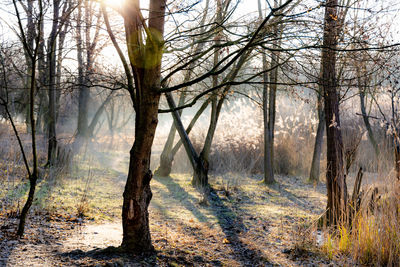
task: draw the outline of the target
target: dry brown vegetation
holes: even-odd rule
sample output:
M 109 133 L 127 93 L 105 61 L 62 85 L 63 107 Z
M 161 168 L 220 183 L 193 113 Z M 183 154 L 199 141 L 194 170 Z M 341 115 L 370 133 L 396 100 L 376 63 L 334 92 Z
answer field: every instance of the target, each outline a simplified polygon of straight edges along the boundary
M 260 184 L 262 171 L 262 135 L 258 110 L 238 104 L 236 112 L 224 113 L 219 126 L 211 156 L 212 172 L 210 182 L 213 188 L 210 197 L 206 198 L 190 185 L 190 168 L 183 150 L 178 154 L 174 162 L 175 174 L 167 178 L 155 178 L 152 182 L 153 197 L 150 210 L 152 239 L 157 253 L 151 256 L 131 258 L 125 255 L 104 256 L 100 249 L 112 245 L 117 247 L 120 243 L 120 224 L 121 196 L 127 172 L 128 154 L 132 140 L 128 130 L 117 133 L 113 138 L 103 129 L 100 138 L 96 138 L 82 149 L 82 153 L 74 157 L 69 171 L 55 175 L 44 172 L 40 182 L 26 239 L 13 242 L 12 237 L 22 201 L 26 194 L 27 186 L 20 153 L 7 123 L 2 123 L 0 140 L 2 140 L 1 177 L 4 186 L 0 192 L 1 202 L 0 208 L 2 229 L 0 238 L 3 251 L 3 262 L 11 265 L 23 262 L 57 265 L 135 264 L 169 266 L 189 265 L 236 266 L 259 264 L 301 265 L 354 264 L 397 265 L 399 252 L 399 186 L 393 183 L 380 192 L 378 201 L 371 206 L 369 201 L 372 190 L 366 185 L 390 181 L 390 165 L 391 157 L 382 157 L 379 162 L 365 160 L 374 157 L 371 147 L 363 134 L 361 121 L 354 118 L 344 122 L 344 144 L 351 148 L 354 137 L 361 136 L 348 179 L 349 193 L 352 189 L 354 172 L 360 164 L 367 170 L 364 179 L 364 196 L 361 208 L 350 226 L 342 226 L 339 230 L 327 229 L 318 230 L 316 221 L 324 211 L 326 194 L 325 186 L 322 182 L 316 187 L 305 183 L 311 159 L 316 121 L 311 113 L 306 116 L 288 116 L 283 109 L 278 114 L 275 153 L 275 170 L 278 174 L 278 185 L 268 187 Z M 202 142 L 204 130 L 201 125 L 191 135 L 196 144 Z M 155 151 L 160 151 L 164 140 L 160 130 L 156 138 Z M 29 256 L 26 249 L 29 244 L 41 253 L 39 257 Z M 114 231 L 113 238 L 100 234 L 102 227 L 107 231 Z M 239 120 L 247 122 L 238 128 L 230 127 Z M 158 155 L 154 154 L 153 170 L 157 165 Z M 44 162 L 44 151 L 40 151 L 40 160 Z M 24 141 L 29 143 L 28 134 L 23 134 Z M 321 164 L 323 178 L 324 158 Z M 24 133 L 24 128 L 20 125 L 20 131 Z

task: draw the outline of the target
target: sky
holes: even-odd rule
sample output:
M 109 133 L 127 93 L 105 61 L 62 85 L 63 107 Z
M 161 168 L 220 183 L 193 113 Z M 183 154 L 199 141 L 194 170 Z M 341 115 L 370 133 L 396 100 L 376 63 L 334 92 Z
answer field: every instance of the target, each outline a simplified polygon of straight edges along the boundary
M 14 12 L 11 0 L 2 0 L 0 3 L 0 41 L 17 41 L 16 35 L 10 28 L 17 29 L 15 16 L 13 14 Z M 399 34 L 400 24 L 399 16 L 400 3 L 395 0 L 384 0 L 380 1 L 370 0 L 364 0 L 365 6 L 369 7 L 372 9 L 380 9 L 380 3 L 384 3 L 386 6 L 391 4 L 391 11 L 383 14 L 381 19 L 389 22 L 393 24 L 391 30 L 394 36 L 394 42 L 400 42 L 400 32 Z M 258 16 L 258 0 L 240 0 L 237 10 L 235 12 L 234 19 L 242 18 L 251 16 L 256 17 Z M 304 11 L 309 7 L 317 6 L 319 2 L 316 0 L 306 0 L 301 2 L 303 6 L 299 10 Z M 104 56 L 114 59 L 118 58 L 113 47 L 111 46 L 105 48 Z M 125 0 L 104 0 L 108 6 L 117 6 L 122 5 Z M 141 0 L 141 7 L 144 8 L 143 14 L 146 16 L 146 8 L 148 5 L 148 0 Z M 119 60 L 113 60 L 112 64 L 119 64 Z M 262 0 L 262 6 L 266 7 L 266 1 Z M 184 3 L 195 2 L 195 0 L 188 0 Z M 169 1 L 173 4 L 180 1 Z M 199 5 L 204 5 L 205 1 L 204 0 Z M 210 0 L 211 4 L 216 0 Z M 236 2 L 236 0 L 232 0 L 232 4 Z M 121 28 L 122 24 L 117 26 Z

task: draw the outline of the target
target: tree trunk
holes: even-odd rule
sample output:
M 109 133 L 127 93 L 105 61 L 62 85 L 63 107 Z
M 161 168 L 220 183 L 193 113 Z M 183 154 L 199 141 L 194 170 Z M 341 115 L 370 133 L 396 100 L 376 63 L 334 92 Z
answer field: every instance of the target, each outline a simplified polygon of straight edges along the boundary
M 205 101 L 204 101 L 202 105 L 196 113 L 189 124 L 185 131 L 187 134 L 188 136 L 195 124 L 199 118 L 205 110 L 209 104 L 210 100 L 210 98 L 209 98 Z M 172 160 L 180 148 L 182 144 L 182 140 L 180 138 L 179 140 L 175 145 L 171 151 L 171 152 Z
M 325 126 L 325 117 L 321 101 L 322 101 L 322 89 L 319 93 L 318 98 L 317 110 L 318 116 L 318 123 L 316 135 L 313 155 L 311 167 L 310 171 L 309 182 L 316 184 L 320 183 L 319 182 L 320 170 L 320 161 L 322 150 L 323 141 Z
M 155 171 L 155 175 L 163 177 L 166 177 L 170 175 L 172 166 L 173 159 L 172 150 L 174 142 L 176 132 L 176 128 L 174 123 L 172 121 L 172 123 L 167 140 L 165 144 L 162 152 L 160 156 L 160 164 L 159 168 Z M 184 103 L 186 93 L 182 91 L 179 100 L 179 106 L 183 105 Z M 182 113 L 182 110 L 178 111 L 179 115 L 183 114 Z
M 206 187 L 208 184 L 209 157 L 211 151 L 211 147 L 216 128 L 219 115 L 222 105 L 222 101 L 219 105 L 218 96 L 218 91 L 213 91 L 211 98 L 211 111 L 210 122 L 208 130 L 203 147 L 199 157 L 200 164 L 198 164 L 194 171 L 192 182 L 193 185 L 199 187 Z M 222 34 L 222 27 L 217 26 L 215 30 L 214 43 L 215 45 L 213 57 L 213 67 L 217 66 L 219 61 L 220 48 L 218 47 L 221 42 Z M 216 14 L 216 24 L 221 26 L 223 17 L 222 16 L 222 0 L 216 0 L 217 7 Z M 218 84 L 218 76 L 213 74 L 212 79 L 212 87 L 216 87 Z
M 45 42 L 43 36 L 43 29 L 44 25 L 42 23 L 41 28 L 42 26 L 38 52 L 38 60 L 37 64 L 38 68 L 38 85 L 39 83 L 38 89 L 39 89 L 37 93 L 39 101 L 38 105 L 38 109 L 36 117 L 36 130 L 38 133 L 42 133 L 46 132 L 48 128 L 47 126 L 48 100 L 46 95 L 46 91 L 45 89 L 48 83 L 48 75 L 46 63 L 46 58 L 44 46 L 45 46 Z
M 162 152 L 160 156 L 160 167 L 156 170 L 155 175 L 162 176 L 169 176 L 171 172 L 173 160 L 175 155 L 172 148 L 176 131 L 175 125 L 176 124 L 172 123 L 168 137 L 168 138 L 165 144 Z M 199 36 L 203 35 L 206 29 L 204 26 L 207 15 L 208 14 L 209 0 L 206 0 L 203 16 L 199 26 L 200 28 Z M 191 77 L 193 69 L 198 61 L 192 61 L 189 65 L 188 69 L 185 74 L 183 83 L 189 81 Z M 197 55 L 203 48 L 206 42 L 199 42 L 195 47 L 192 54 Z M 184 104 L 186 93 L 185 91 L 182 91 L 180 96 L 178 105 L 180 106 Z M 179 115 L 182 115 L 182 110 L 179 110 Z
M 30 187 L 28 195 L 28 197 L 21 212 L 20 219 L 17 231 L 17 235 L 21 237 L 23 236 L 26 223 L 27 216 L 30 209 L 32 205 L 34 197 L 37 181 L 37 172 L 33 171 L 32 175 L 29 178 L 30 183 Z
M 378 159 L 379 156 L 379 150 L 378 145 L 375 139 L 370 122 L 366 111 L 365 102 L 365 95 L 364 91 L 360 89 L 359 92 L 360 103 L 360 107 L 364 123 L 367 130 L 368 136 L 369 139 L 374 149 L 375 154 Z
M 39 45 L 43 20 L 43 7 L 42 2 L 43 1 L 39 0 L 39 14 L 37 20 L 37 35 L 33 47 L 33 41 L 31 45 L 23 40 L 23 44 L 25 51 L 29 56 L 31 64 L 30 67 L 32 71 L 30 74 L 29 99 L 29 118 L 31 130 L 31 139 L 32 155 L 33 167 L 31 173 L 28 166 L 28 171 L 30 184 L 30 188 L 27 200 L 22 210 L 21 214 L 18 228 L 17 235 L 21 237 L 23 236 L 27 216 L 30 208 L 33 202 L 38 176 L 38 163 L 36 141 L 36 133 L 35 126 L 36 128 L 34 113 L 35 100 L 36 86 L 36 65 L 39 48 Z M 13 3 L 17 13 L 19 12 L 15 0 Z M 22 34 L 24 31 L 21 25 L 21 21 L 19 21 L 20 31 Z M 28 27 L 28 35 L 33 34 L 29 31 L 35 30 Z
M 263 76 L 263 115 L 264 137 L 264 178 L 263 182 L 266 184 L 271 184 L 276 182 L 274 178 L 274 171 L 272 153 L 272 136 L 270 136 L 269 122 L 268 93 L 269 86 L 268 85 L 268 73 L 264 71 Z M 265 52 L 262 56 L 263 64 L 263 70 L 266 71 L 267 67 L 267 62 Z
M 337 17 L 337 12 L 338 4 L 337 0 L 327 0 L 325 9 L 324 30 L 322 56 L 322 83 L 324 90 L 324 104 L 326 120 L 327 136 L 327 171 L 326 175 L 327 191 L 327 207 L 326 218 L 328 224 L 335 225 L 345 222 L 346 218 L 347 190 L 343 167 L 343 145 L 340 127 L 339 106 L 339 97 L 336 78 L 336 53 L 338 32 Z
M 95 113 L 90 124 L 89 125 L 87 131 L 87 136 L 90 137 L 94 137 L 95 133 L 94 131 L 96 126 L 98 123 L 102 114 L 104 111 L 106 106 L 112 98 L 112 94 L 113 92 L 112 90 L 111 92 L 99 107 Z
M 219 107 L 216 96 L 215 94 L 211 100 L 211 114 L 210 123 L 205 141 L 203 147 L 202 151 L 200 152 L 199 159 L 199 164 L 194 168 L 194 172 L 192 180 L 192 185 L 199 187 L 206 187 L 208 184 L 209 159 L 212 142 L 216 128 L 221 107 Z M 222 107 L 222 102 L 221 105 Z
M 78 113 L 77 136 L 80 138 L 87 138 L 88 116 L 88 106 L 90 94 L 89 88 L 88 88 L 86 83 L 87 75 L 84 70 L 83 47 L 82 34 L 82 30 L 83 24 L 81 19 L 82 15 L 82 7 L 80 3 L 78 7 L 77 26 L 77 33 L 76 37 L 77 45 L 77 50 L 78 72 L 78 86 L 79 90 L 78 107 Z
M 171 94 L 172 93 L 165 93 L 169 107 L 173 110 L 172 114 L 174 121 L 175 126 L 180 136 L 180 140 L 181 140 L 184 146 L 186 153 L 187 154 L 192 167 L 194 171 L 192 182 L 193 185 L 197 187 L 203 188 L 208 185 L 207 172 L 208 168 L 207 163 L 202 160 L 195 150 L 190 140 L 186 131 L 185 130 L 181 121 L 179 113 L 175 110 L 176 106 Z
M 152 94 L 153 96 L 149 95 L 146 99 L 142 99 L 143 103 L 137 110 L 135 128 L 135 141 L 130 152 L 130 159 L 128 177 L 123 195 L 124 199 L 122 212 L 123 228 L 123 236 L 122 247 L 130 252 L 135 252 L 149 251 L 153 250 L 151 239 L 149 226 L 148 209 L 149 204 L 152 197 L 152 193 L 150 187 L 150 182 L 152 178 L 152 174 L 150 168 L 150 161 L 151 149 L 157 124 L 158 108 L 159 94 Z
M 277 84 L 279 60 L 279 52 L 275 51 L 271 53 L 271 63 L 270 65 L 271 69 L 268 74 L 267 69 L 268 69 L 266 55 L 264 49 L 262 56 L 263 80 L 263 114 L 264 136 L 264 177 L 263 182 L 266 184 L 271 184 L 276 182 L 274 175 L 274 132 L 276 109 L 276 98 Z M 279 30 L 277 24 L 274 27 L 274 33 L 276 38 L 273 42 L 273 48 L 278 50 L 280 41 L 279 35 Z M 263 21 L 264 17 L 262 13 L 261 4 L 260 0 L 258 2 L 259 20 Z M 274 0 L 274 6 L 278 8 L 278 2 Z
M 25 60 L 26 58 L 27 74 L 25 84 L 26 88 L 30 88 L 32 83 L 31 79 L 33 70 L 32 67 L 33 64 L 32 59 L 27 50 L 28 49 L 33 51 L 34 47 L 34 42 L 37 37 L 37 35 L 35 27 L 34 14 L 33 15 L 34 9 L 33 5 L 34 1 L 32 0 L 27 1 L 27 23 L 26 42 L 26 46 L 27 46 L 24 50 Z M 30 100 L 29 97 L 26 98 L 25 118 L 26 129 L 28 133 L 32 130 L 30 125 L 31 121 L 29 102 Z
M 394 136 L 394 147 L 395 163 L 396 177 L 400 182 L 400 143 L 399 138 L 398 136 Z M 400 131 L 395 131 L 398 132 Z
M 134 76 L 135 86 L 135 92 L 129 91 L 137 94 L 131 99 L 136 99 L 134 105 L 136 111 L 135 130 L 135 140 L 131 150 L 128 177 L 123 196 L 122 220 L 123 226 L 123 239 L 121 247 L 131 253 L 139 253 L 153 250 L 149 227 L 148 206 L 152 197 L 150 186 L 152 175 L 150 168 L 150 162 L 151 150 L 158 120 L 158 109 L 160 96 L 161 64 L 164 43 L 163 39 L 164 27 L 165 2 L 161 0 L 150 0 L 148 26 L 151 31 L 146 31 L 147 39 L 145 43 L 142 38 L 144 27 L 142 23 L 139 2 L 138 0 L 133 0 L 124 11 L 124 20 L 129 57 Z
M 57 139 L 56 134 L 56 87 L 56 46 L 57 34 L 59 15 L 59 8 L 60 0 L 53 0 L 53 21 L 52 30 L 49 37 L 48 44 L 48 53 L 47 57 L 48 69 L 48 80 L 49 84 L 48 91 L 49 104 L 48 123 L 48 159 L 47 164 L 50 166 L 56 164 Z

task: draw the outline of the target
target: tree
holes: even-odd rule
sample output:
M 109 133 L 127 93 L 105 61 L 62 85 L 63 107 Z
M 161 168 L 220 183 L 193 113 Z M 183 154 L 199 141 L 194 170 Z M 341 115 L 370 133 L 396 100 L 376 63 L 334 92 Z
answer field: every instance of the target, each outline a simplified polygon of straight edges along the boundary
M 283 4 L 285 5 L 276 6 L 276 10 L 272 9 L 271 13 L 265 18 L 259 20 L 260 26 L 250 40 L 247 49 L 242 53 L 233 66 L 223 77 L 220 77 L 220 82 L 214 77 L 212 83 L 212 88 L 218 89 L 217 93 L 213 92 L 210 96 L 211 108 L 211 113 L 209 127 L 202 151 L 198 155 L 192 147 L 192 145 L 183 127 L 177 125 L 182 125 L 179 121 L 179 114 L 173 113 L 175 125 L 181 137 L 181 141 L 185 143 L 184 146 L 193 168 L 194 172 L 192 184 L 199 187 L 204 188 L 208 185 L 209 155 L 211 150 L 211 146 L 216 129 L 220 113 L 224 103 L 232 89 L 233 85 L 237 85 L 251 81 L 254 77 L 258 77 L 260 73 L 252 76 L 244 81 L 237 81 L 240 72 L 252 55 L 252 53 L 258 44 L 265 44 L 269 39 L 265 40 L 269 33 L 269 28 L 281 22 L 281 15 L 292 9 L 296 4 L 292 5 L 292 7 L 285 10 L 282 14 L 274 14 L 288 3 Z M 270 73 L 274 80 L 274 84 L 270 85 L 271 91 L 276 91 L 276 86 L 277 68 L 279 64 L 277 60 L 272 63 L 270 68 L 264 69 L 260 72 L 266 74 Z M 270 98 L 272 102 L 271 107 L 274 111 L 275 92 L 271 92 L 274 96 Z M 228 6 L 229 2 L 223 2 L 221 9 L 226 10 Z M 218 59 L 214 58 L 213 64 L 214 68 L 219 65 Z M 271 112 L 271 128 L 274 120 L 274 112 Z M 175 110 L 175 104 L 170 105 L 171 110 Z M 268 21 L 273 15 L 274 17 L 271 22 Z M 277 49 L 276 44 L 272 49 Z M 170 97 L 169 102 L 172 102 L 172 97 Z M 273 53 L 275 56 L 280 53 Z M 218 48 L 219 43 L 215 44 Z
M 347 188 L 344 174 L 343 163 L 343 145 L 340 126 L 339 107 L 339 98 L 337 85 L 336 68 L 336 52 L 339 28 L 338 19 L 338 0 L 327 0 L 325 7 L 323 46 L 321 58 L 322 70 L 322 79 L 321 83 L 324 91 L 324 106 L 326 119 L 327 139 L 327 171 L 326 175 L 327 191 L 328 198 L 326 215 L 327 223 L 335 225 L 341 222 L 345 221 L 346 208 L 347 204 Z
M 323 106 L 323 95 L 322 97 L 323 90 L 321 87 L 320 90 L 317 94 L 317 109 L 318 123 L 316 135 L 315 140 L 312 162 L 310 170 L 309 181 L 315 184 L 319 184 L 320 168 L 320 162 L 322 151 L 323 138 L 325 129 L 325 116 Z
M 61 32 L 66 31 L 65 27 L 72 11 L 74 8 L 71 1 L 64 1 L 60 15 L 61 4 L 61 0 L 53 0 L 53 18 L 51 31 L 48 38 L 47 67 L 46 76 L 47 74 L 48 99 L 49 107 L 47 119 L 48 129 L 48 148 L 47 165 L 52 166 L 56 164 L 57 140 L 56 130 L 57 114 L 57 89 L 60 89 L 60 78 L 57 78 L 57 71 L 60 72 L 62 61 L 62 47 L 65 40 L 65 34 L 60 36 L 59 36 Z M 57 58 L 57 44 L 59 50 L 58 61 Z
M 135 127 L 135 140 L 131 150 L 128 177 L 123 196 L 124 200 L 122 212 L 123 228 L 123 235 L 122 248 L 131 252 L 137 252 L 153 250 L 149 228 L 148 206 L 152 197 L 150 182 L 152 175 L 150 168 L 150 158 L 152 145 L 157 123 L 159 101 L 161 94 L 161 64 L 164 42 L 163 37 L 164 29 L 165 3 L 161 0 L 151 0 L 149 6 L 149 15 L 148 22 L 146 26 L 141 13 L 139 0 L 130 0 L 127 4 L 123 12 L 130 65 L 132 69 L 135 85 L 135 92 L 130 91 L 134 104 L 136 114 Z M 147 36 L 145 41 L 143 35 Z
M 20 140 L 18 141 L 24 158 L 25 166 L 27 170 L 30 186 L 27 200 L 21 212 L 19 226 L 18 225 L 17 235 L 21 237 L 24 233 L 26 219 L 30 208 L 33 202 L 38 176 L 38 159 L 37 155 L 35 121 L 34 111 L 36 84 L 36 71 L 39 47 L 41 33 L 43 20 L 43 4 L 41 0 L 38 1 L 38 11 L 36 23 L 28 21 L 27 33 L 23 28 L 22 21 L 16 0 L 12 0 L 16 14 L 19 29 L 20 39 L 24 48 L 25 53 L 29 63 L 28 67 L 29 81 L 30 83 L 28 88 L 29 92 L 29 118 L 30 122 L 29 125 L 31 130 L 32 152 L 32 170 L 29 166 Z M 16 130 L 15 126 L 12 127 L 18 139 L 18 133 Z M 26 36 L 36 36 L 32 41 Z M 29 8 L 33 13 L 33 5 Z M 8 103 L 2 99 L 3 105 Z M 9 113 L 8 113 L 10 121 L 13 121 Z M 36 25 L 36 29 L 31 27 L 31 25 Z M 32 1 L 28 1 L 28 3 Z
M 274 147 L 274 133 L 276 110 L 276 97 L 279 62 L 279 49 L 281 40 L 281 36 L 279 33 L 279 28 L 278 24 L 274 24 L 273 29 L 273 34 L 275 38 L 272 45 L 271 59 L 270 70 L 268 73 L 267 59 L 264 48 L 262 55 L 263 83 L 263 114 L 264 136 L 264 177 L 263 182 L 266 184 L 271 184 L 276 182 L 274 178 L 274 165 L 273 163 L 274 159 L 273 155 Z M 259 0 L 258 3 L 259 17 L 261 22 L 263 18 L 261 6 L 261 1 Z M 274 0 L 274 6 L 278 7 L 278 1 Z
M 153 250 L 149 229 L 148 206 L 152 197 L 150 183 L 152 176 L 150 168 L 150 154 L 157 124 L 159 101 L 162 93 L 168 93 L 200 82 L 210 77 L 223 72 L 236 62 L 243 64 L 241 60 L 245 59 L 249 49 L 253 47 L 260 36 L 260 33 L 267 22 L 277 11 L 286 7 L 292 1 L 289 0 L 277 8 L 272 9 L 270 13 L 253 33 L 244 46 L 236 51 L 222 62 L 220 62 L 209 71 L 203 73 L 187 82 L 174 85 L 168 87 L 161 79 L 161 64 L 163 56 L 164 42 L 163 36 L 165 20 L 164 19 L 166 6 L 163 0 L 151 0 L 149 6 L 149 16 L 147 20 L 144 19 L 140 9 L 140 1 L 136 0 L 126 1 L 124 8 L 120 11 L 123 16 L 126 36 L 126 41 L 130 66 L 135 85 L 134 90 L 129 90 L 136 116 L 135 121 L 135 140 L 130 153 L 130 158 L 128 176 L 123 196 L 122 220 L 123 226 L 123 239 L 121 247 L 125 250 L 136 253 Z M 229 79 L 216 86 L 198 94 L 192 103 L 202 96 L 231 83 Z M 162 80 L 164 81 L 192 62 L 190 61 L 172 71 Z M 172 110 L 183 109 L 184 105 Z M 119 52 L 122 63 L 123 58 Z
M 78 76 L 77 80 L 79 89 L 78 106 L 77 141 L 85 140 L 94 134 L 90 130 L 94 128 L 89 126 L 93 123 L 89 121 L 90 91 L 92 75 L 93 77 L 96 58 L 99 54 L 98 48 L 99 44 L 102 14 L 100 10 L 97 10 L 95 1 L 80 1 L 78 4 L 78 10 L 76 18 L 76 38 L 77 50 L 78 72 Z
M 173 121 L 168 136 L 168 137 L 160 156 L 160 167 L 156 170 L 155 175 L 162 176 L 169 176 L 171 172 L 172 164 L 175 155 L 178 149 L 173 148 L 174 141 L 176 132 L 176 127 Z M 196 55 L 202 51 L 205 44 L 207 44 L 200 39 L 204 39 L 204 34 L 207 28 L 205 25 L 205 23 L 208 13 L 209 4 L 209 0 L 206 0 L 205 7 L 201 22 L 200 21 L 199 28 L 200 28 L 198 36 L 200 37 L 198 42 L 193 48 L 192 54 Z M 184 81 L 189 81 L 192 75 L 193 70 L 196 64 L 196 61 L 192 61 L 189 66 L 185 73 Z M 186 90 L 182 90 L 179 99 L 179 106 L 183 105 L 185 101 L 187 93 Z M 200 115 L 204 111 L 206 107 L 200 108 L 201 112 Z M 182 115 L 182 110 L 180 110 L 178 115 Z M 181 146 L 177 144 L 175 147 L 179 148 Z M 177 142 L 181 144 L 180 140 Z M 194 116 L 197 118 L 200 116 Z M 195 121 L 192 122 L 195 123 Z

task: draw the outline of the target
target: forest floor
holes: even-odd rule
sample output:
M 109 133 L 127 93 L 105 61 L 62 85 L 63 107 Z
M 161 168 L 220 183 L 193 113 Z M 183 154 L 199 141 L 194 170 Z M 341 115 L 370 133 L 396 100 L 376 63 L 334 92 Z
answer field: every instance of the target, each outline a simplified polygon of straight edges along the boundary
M 120 218 L 123 188 L 126 180 L 128 158 L 107 153 L 76 160 L 87 163 L 71 170 L 70 174 L 55 181 L 42 180 L 38 186 L 37 196 L 27 224 L 25 237 L 17 240 L 14 235 L 18 221 L 15 210 L 3 208 L 0 218 L 0 266 L 305 266 L 322 266 L 343 265 L 343 259 L 328 259 L 315 245 L 317 238 L 314 222 L 324 211 L 326 196 L 325 186 L 321 184 L 317 186 L 307 184 L 299 177 L 277 176 L 277 184 L 267 186 L 260 183 L 261 177 L 236 174 L 210 175 L 210 182 L 212 189 L 208 197 L 205 197 L 190 185 L 190 174 L 174 174 L 170 177 L 154 177 L 151 184 L 153 197 L 149 208 L 152 240 L 156 251 L 150 255 L 132 256 L 124 254 L 108 253 L 102 249 L 120 244 L 122 239 L 122 229 Z M 4 189 L 11 184 L 5 183 L 0 195 L 1 200 L 22 197 L 28 189 L 26 184 L 13 185 L 11 192 Z

